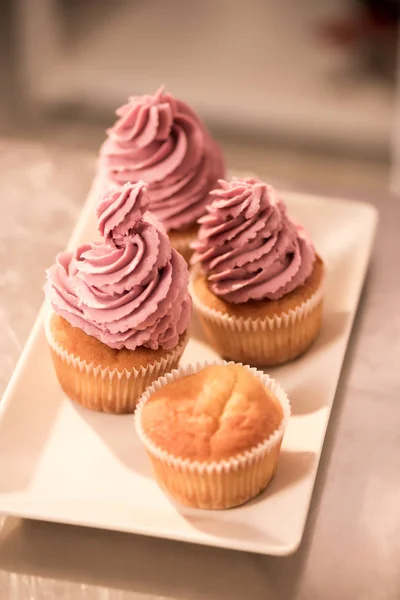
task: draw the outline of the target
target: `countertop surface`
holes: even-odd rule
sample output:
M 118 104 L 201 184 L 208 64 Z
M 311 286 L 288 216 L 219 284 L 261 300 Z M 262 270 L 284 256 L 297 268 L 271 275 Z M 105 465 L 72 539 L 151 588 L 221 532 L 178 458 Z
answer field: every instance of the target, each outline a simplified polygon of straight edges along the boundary
M 287 600 L 398 600 L 400 596 L 400 482 L 399 475 L 400 441 L 399 366 L 400 362 L 400 277 L 392 263 L 400 254 L 400 202 L 387 195 L 375 200 L 380 212 L 380 222 L 372 260 L 337 393 L 322 457 L 305 535 L 299 550 L 288 558 L 268 557 L 104 531 L 0 517 L 0 600 L 95 600 L 173 599 L 201 600 L 273 599 Z M 37 144 L 2 140 L 0 144 L 0 185 L 2 212 L 0 223 L 0 393 L 4 391 L 41 303 L 44 268 L 52 262 L 55 254 L 66 245 L 93 176 L 95 162 L 93 154 Z

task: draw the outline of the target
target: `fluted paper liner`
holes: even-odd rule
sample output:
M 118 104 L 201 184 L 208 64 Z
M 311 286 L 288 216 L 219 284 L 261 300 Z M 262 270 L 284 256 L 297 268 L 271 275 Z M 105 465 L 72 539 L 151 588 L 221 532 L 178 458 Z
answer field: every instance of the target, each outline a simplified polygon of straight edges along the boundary
M 49 324 L 49 319 L 45 319 L 45 332 L 51 350 L 53 362 L 58 379 L 63 390 L 71 399 L 92 410 L 111 413 L 133 413 L 137 402 L 146 388 L 155 380 L 165 373 L 177 367 L 181 356 L 187 343 L 187 336 L 173 349 L 167 357 L 136 369 L 129 370 L 125 369 L 121 371 L 83 360 L 78 356 L 68 352 L 54 339 Z
M 290 405 L 286 394 L 277 382 L 261 371 L 245 366 L 250 372 L 260 380 L 265 387 L 273 393 L 282 406 L 283 416 L 280 426 L 264 441 L 249 450 L 225 460 L 209 462 L 192 461 L 175 456 L 165 451 L 153 442 L 142 427 L 142 411 L 145 404 L 154 393 L 165 385 L 183 376 L 196 373 L 210 365 L 221 365 L 234 364 L 223 361 L 212 361 L 176 369 L 155 381 L 144 393 L 137 406 L 135 414 L 136 430 L 151 460 L 155 477 L 161 488 L 183 504 L 202 509 L 226 509 L 245 503 L 267 487 L 276 469 L 283 437 L 290 415 Z
M 230 316 L 207 306 L 200 300 L 196 294 L 193 283 L 200 269 L 196 268 L 192 273 L 189 286 L 189 290 L 194 304 L 207 337 L 213 346 L 222 357 L 260 367 L 275 366 L 297 357 L 305 351 L 316 338 L 321 326 L 323 302 L 323 284 L 306 300 L 301 304 L 285 313 L 268 317 L 255 319 Z

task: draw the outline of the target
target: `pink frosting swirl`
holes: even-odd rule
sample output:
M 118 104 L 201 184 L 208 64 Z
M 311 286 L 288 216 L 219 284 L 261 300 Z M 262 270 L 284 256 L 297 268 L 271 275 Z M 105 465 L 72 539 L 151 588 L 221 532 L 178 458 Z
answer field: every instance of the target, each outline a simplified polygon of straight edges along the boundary
M 98 204 L 96 211 L 98 222 L 98 229 L 103 238 L 107 241 L 121 244 L 124 237 L 129 236 L 141 219 L 143 214 L 147 209 L 149 201 L 147 187 L 143 181 L 139 181 L 137 185 L 133 185 L 128 183 L 118 189 L 112 190 L 103 197 Z
M 148 202 L 146 189 L 142 182 L 128 185 L 118 192 L 112 192 L 101 201 L 98 207 L 98 222 L 100 231 L 105 237 L 105 242 L 84 244 L 74 252 L 64 252 L 57 255 L 56 264 L 48 269 L 45 292 L 55 312 L 66 319 L 72 326 L 77 327 L 109 346 L 118 349 L 125 347 L 132 350 L 139 346 L 155 349 L 173 349 L 177 344 L 180 336 L 188 327 L 191 311 L 191 300 L 187 289 L 188 281 L 188 270 L 185 261 L 171 246 L 164 228 L 145 208 Z
M 303 228 L 296 225 L 289 219 L 284 204 L 273 187 L 255 179 L 234 179 L 230 182 L 220 181 L 220 188 L 213 191 L 214 201 L 207 207 L 207 214 L 199 220 L 200 226 L 198 241 L 193 244 L 195 251 L 191 262 L 200 264 L 206 273 L 210 288 L 216 295 L 231 303 L 242 303 L 251 300 L 278 299 L 303 284 L 311 274 L 315 259 L 315 251 Z
M 204 126 L 195 112 L 183 102 L 175 99 L 161 88 L 156 94 L 130 98 L 129 102 L 115 112 L 119 118 L 113 127 L 107 131 L 108 137 L 101 148 L 100 168 L 105 170 L 108 180 L 117 185 L 145 180 L 148 185 L 150 201 L 149 208 L 165 226 L 167 230 L 175 230 L 184 229 L 194 224 L 205 212 L 205 207 L 210 201 L 209 193 L 216 185 L 218 179 L 224 176 L 225 171 L 221 151 Z

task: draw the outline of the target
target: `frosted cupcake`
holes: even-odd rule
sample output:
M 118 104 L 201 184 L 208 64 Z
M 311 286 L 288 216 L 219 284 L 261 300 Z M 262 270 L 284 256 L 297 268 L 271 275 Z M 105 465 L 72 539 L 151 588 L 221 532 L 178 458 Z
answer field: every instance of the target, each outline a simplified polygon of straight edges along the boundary
M 117 186 L 144 179 L 148 185 L 149 199 L 149 209 L 163 224 L 169 235 L 172 245 L 188 260 L 191 254 L 190 243 L 195 239 L 197 231 L 197 219 L 205 213 L 205 207 L 210 200 L 209 193 L 217 184 L 217 180 L 224 176 L 225 171 L 221 151 L 197 115 L 188 105 L 166 93 L 161 89 L 153 95 L 147 95 L 130 98 L 129 102 L 116 111 L 118 119 L 112 128 L 108 130 L 108 138 L 104 143 L 100 151 L 100 173 L 105 177 L 106 185 Z
M 179 502 L 197 508 L 224 509 L 243 504 L 265 489 L 273 476 L 277 467 L 282 440 L 290 413 L 290 407 L 286 395 L 276 382 L 260 371 L 232 363 L 221 363 L 204 368 L 200 365 L 183 368 L 157 380 L 145 393 L 139 402 L 135 417 L 137 432 L 145 447 L 152 463 L 154 474 L 160 486 Z
M 297 225 L 288 217 L 285 206 L 274 188 L 257 179 L 234 179 L 230 182 L 220 181 L 220 188 L 212 192 L 214 200 L 207 208 L 207 214 L 199 220 L 200 226 L 198 239 L 193 245 L 195 252 L 191 261 L 199 266 L 193 275 L 190 287 L 194 303 L 210 342 L 223 357 L 257 366 L 271 366 L 281 364 L 302 354 L 316 338 L 321 326 L 323 295 L 322 289 L 324 266 L 305 230 Z
M 56 263 L 48 269 L 45 293 L 53 311 L 46 322 L 46 332 L 59 382 L 68 396 L 88 408 L 105 412 L 120 413 L 132 412 L 143 390 L 154 380 L 177 366 L 186 343 L 186 334 L 191 312 L 191 301 L 187 290 L 188 270 L 185 261 L 171 246 L 164 228 L 147 210 L 148 196 L 142 181 L 135 185 L 129 184 L 106 195 L 98 205 L 98 226 L 104 242 L 82 244 L 75 252 L 63 252 L 57 256 Z

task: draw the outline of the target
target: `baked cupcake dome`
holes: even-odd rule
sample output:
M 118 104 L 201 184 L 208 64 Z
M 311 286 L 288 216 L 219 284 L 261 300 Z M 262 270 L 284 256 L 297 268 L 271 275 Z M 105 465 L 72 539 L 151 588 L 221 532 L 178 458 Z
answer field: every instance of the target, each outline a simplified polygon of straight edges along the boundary
M 153 95 L 147 95 L 130 98 L 129 102 L 117 110 L 118 121 L 108 131 L 108 136 L 100 151 L 100 169 L 110 184 L 119 186 L 129 182 L 146 181 L 149 194 L 149 209 L 163 224 L 170 235 L 173 246 L 187 259 L 191 256 L 190 244 L 195 238 L 197 230 L 197 219 L 204 214 L 206 205 L 210 200 L 209 193 L 217 184 L 217 180 L 224 176 L 225 170 L 221 151 L 195 112 L 185 103 L 172 97 L 161 88 Z
M 160 378 L 145 392 L 139 403 L 135 414 L 136 428 L 150 458 L 156 479 L 161 487 L 181 503 L 197 508 L 222 509 L 240 505 L 252 498 L 267 486 L 276 469 L 283 436 L 290 413 L 290 407 L 286 395 L 276 382 L 263 373 L 250 368 L 221 361 L 212 366 L 198 365 L 180 369 Z
M 149 383 L 167 370 L 176 366 L 185 346 L 187 327 L 190 319 L 191 301 L 187 290 L 188 270 L 185 261 L 171 246 L 163 226 L 147 211 L 147 193 L 145 185 L 141 182 L 135 185 L 129 184 L 106 195 L 98 206 L 99 229 L 104 238 L 104 242 L 81 245 L 75 252 L 65 252 L 58 255 L 56 262 L 47 272 L 45 292 L 55 314 L 47 323 L 46 330 L 57 374 L 63 388 L 71 398 L 90 408 L 110 412 L 132 412 L 138 398 Z
M 223 357 L 257 366 L 273 366 L 294 358 L 306 350 L 318 334 L 321 325 L 323 292 L 322 287 L 324 267 L 304 229 L 293 223 L 288 216 L 283 202 L 272 187 L 256 179 L 234 179 L 230 182 L 220 181 L 220 188 L 212 192 L 214 199 L 207 209 L 207 214 L 199 220 L 200 226 L 198 239 L 193 245 L 195 252 L 191 262 L 199 266 L 193 274 L 190 287 L 193 300 L 208 338 Z

